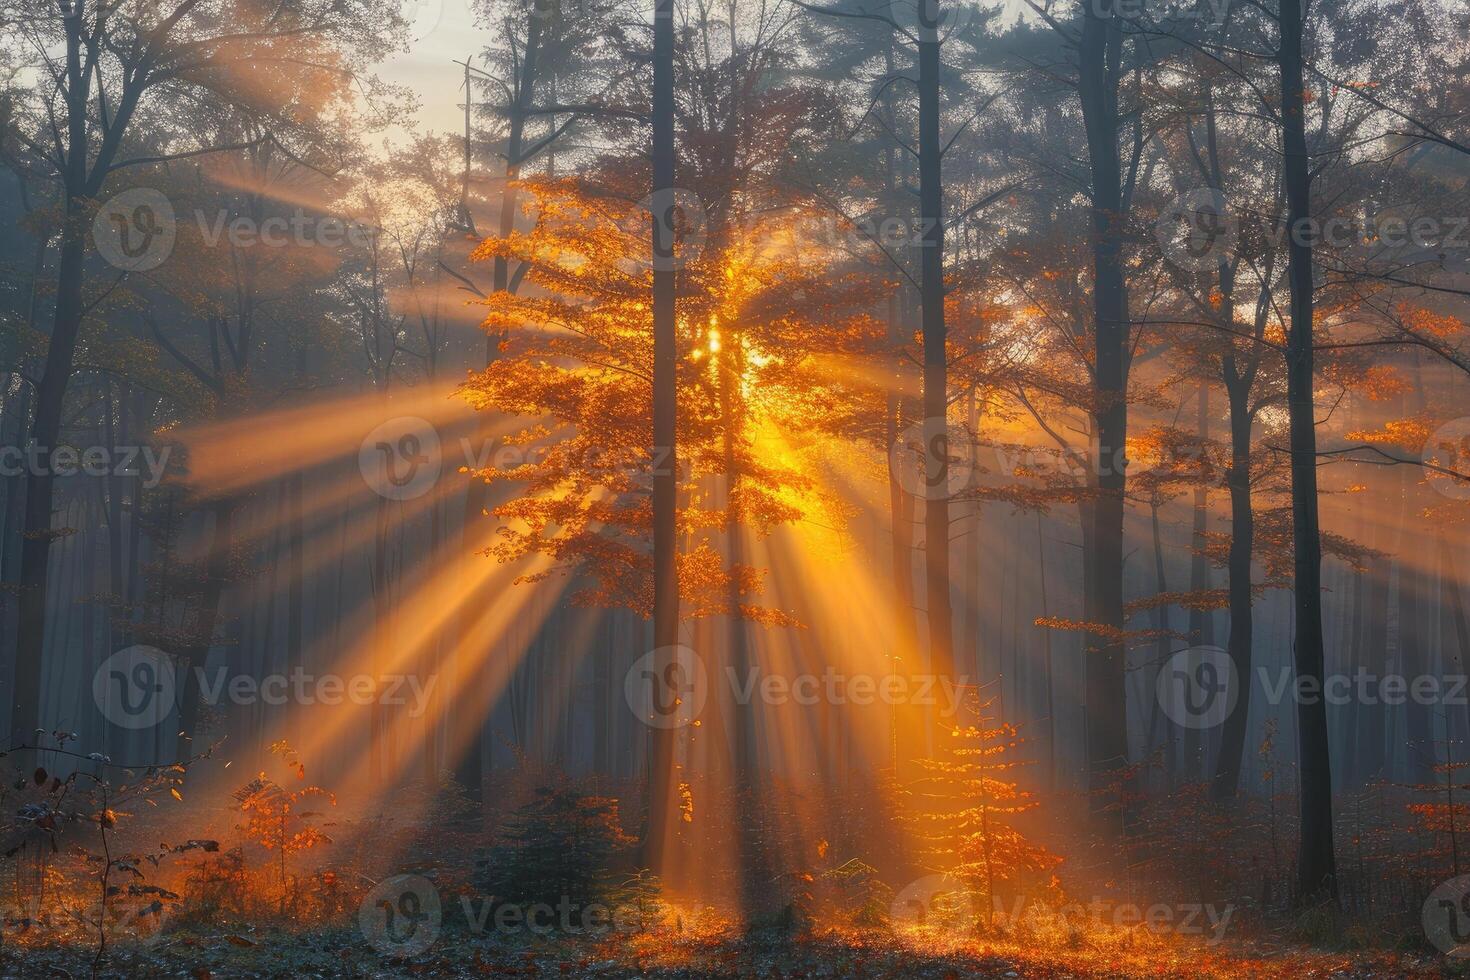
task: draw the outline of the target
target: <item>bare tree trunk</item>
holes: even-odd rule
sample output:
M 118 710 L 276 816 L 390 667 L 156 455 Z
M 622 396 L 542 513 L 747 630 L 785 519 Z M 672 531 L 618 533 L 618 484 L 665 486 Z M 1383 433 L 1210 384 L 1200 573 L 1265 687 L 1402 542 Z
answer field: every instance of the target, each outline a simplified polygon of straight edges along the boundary
M 1385 706 L 1380 702 L 1363 705 L 1361 710 L 1362 720 L 1356 735 L 1356 742 L 1354 754 L 1359 780 L 1364 782 L 1386 777 L 1385 745 L 1387 714 Z M 1384 654 L 1388 649 L 1391 561 L 1386 558 L 1372 558 L 1369 565 L 1368 578 L 1368 595 L 1364 644 L 1366 649 Z
M 676 437 L 677 357 L 674 228 L 667 215 L 655 214 L 653 225 L 653 319 L 654 355 L 652 423 L 652 516 L 654 599 L 654 648 L 671 652 L 679 641 L 679 581 L 677 563 L 678 462 Z M 674 84 L 674 0 L 656 0 L 654 32 L 652 113 L 653 125 L 652 167 L 654 200 L 672 203 L 675 179 Z M 648 731 L 647 826 L 643 844 L 643 864 L 662 871 L 662 850 L 676 825 L 674 787 L 674 731 L 652 726 Z
M 1440 540 L 1440 562 L 1442 581 L 1441 603 L 1442 615 L 1449 619 L 1442 632 L 1444 648 L 1448 648 L 1448 639 L 1452 627 L 1455 640 L 1456 655 L 1453 661 L 1456 673 L 1463 678 L 1470 670 L 1470 618 L 1467 613 L 1463 590 L 1459 577 L 1449 539 L 1442 536 Z M 1462 711 L 1466 734 L 1470 737 L 1470 703 Z M 1447 656 L 1445 660 L 1447 666 L 1451 661 Z
M 1114 805 L 1108 787 L 1128 761 L 1123 602 L 1123 532 L 1126 480 L 1128 302 L 1122 264 L 1123 204 L 1119 150 L 1118 86 L 1121 34 L 1109 0 L 1086 7 L 1079 51 L 1079 88 L 1089 150 L 1094 271 L 1094 341 L 1096 404 L 1093 410 L 1097 445 L 1094 463 L 1097 495 L 1091 505 L 1092 535 L 1084 619 L 1105 629 L 1087 635 L 1086 662 L 1087 744 L 1093 807 L 1100 810 Z
M 1354 739 L 1362 723 L 1362 704 L 1355 698 L 1350 699 L 1338 716 L 1333 727 L 1334 744 L 1343 750 L 1338 761 L 1337 785 L 1352 790 L 1360 788 L 1353 746 Z M 1348 648 L 1348 668 L 1354 677 L 1368 666 L 1365 646 L 1363 642 L 1366 610 L 1366 570 L 1354 569 L 1351 575 L 1352 585 L 1349 597 L 1351 613 L 1343 642 Z M 1355 540 L 1366 542 L 1367 536 L 1361 498 L 1358 503 L 1358 516 Z
M 889 497 L 892 538 L 891 559 L 895 645 L 900 656 L 911 657 L 919 649 L 913 586 L 913 498 L 904 488 L 897 472 L 889 462 Z M 887 393 L 885 411 L 885 445 L 891 448 L 896 445 L 904 429 L 905 407 L 903 378 L 908 366 L 902 351 L 912 331 L 906 330 L 909 293 L 900 278 L 897 283 L 898 292 L 887 299 L 887 338 L 890 348 L 893 377 Z M 884 195 L 886 205 L 895 206 L 899 183 L 895 146 L 885 145 Z M 888 129 L 896 131 L 898 125 L 891 86 L 884 89 L 883 100 Z M 895 70 L 893 38 L 890 34 L 885 50 L 885 70 L 891 76 Z
M 1286 356 L 1287 363 L 1294 536 L 1295 665 L 1297 682 L 1321 688 L 1324 670 L 1324 649 L 1316 434 L 1313 391 L 1314 380 L 1312 248 L 1307 230 L 1311 215 L 1309 158 L 1304 125 L 1306 100 L 1303 83 L 1303 0 L 1281 0 L 1279 57 L 1285 178 L 1288 207 L 1290 303 L 1291 314 Z M 1303 699 L 1298 704 L 1300 751 L 1300 821 L 1297 899 L 1304 903 L 1337 898 L 1333 832 L 1331 772 L 1326 709 L 1323 699 Z
M 90 76 L 83 72 L 81 26 L 83 12 L 79 2 L 72 16 L 64 18 L 67 91 L 67 155 L 62 176 L 64 200 L 55 312 L 42 375 L 36 391 L 35 415 L 31 435 L 37 461 L 26 477 L 25 517 L 20 566 L 15 676 L 12 691 L 12 733 L 30 742 L 41 720 L 47 591 L 50 548 L 56 533 L 52 530 L 53 486 L 51 457 L 60 434 L 65 393 L 72 373 L 76 344 L 83 316 L 86 198 L 90 196 L 88 110 Z M 105 174 L 105 165 L 99 162 L 100 174 Z
M 19 583 L 15 677 L 12 692 L 11 733 L 27 743 L 34 740 L 33 732 L 42 726 L 43 667 L 50 550 L 57 533 L 52 529 L 53 478 L 50 460 L 60 435 L 64 397 L 72 372 L 76 343 L 83 315 L 84 211 L 81 199 L 73 193 L 68 180 L 58 274 L 55 316 L 41 380 L 37 386 L 35 415 L 31 433 L 37 465 L 30 467 L 25 482 L 24 532 L 22 537 Z M 86 160 L 79 139 L 72 143 Z M 68 27 L 68 44 L 70 49 L 73 29 Z
M 12 546 L 12 542 L 22 542 L 21 525 L 23 518 L 25 478 L 21 472 L 5 477 L 6 494 L 3 521 L 3 532 L 0 536 L 0 580 L 7 582 L 13 581 L 19 549 Z M 30 427 L 31 387 L 22 382 L 18 396 L 11 400 L 14 404 L 13 444 L 19 446 Z M 8 592 L 0 597 L 0 646 L 7 638 L 7 615 L 10 598 Z
M 508 112 L 505 183 L 501 196 L 498 233 L 502 239 L 513 233 L 518 206 L 518 193 L 513 184 L 520 176 L 524 152 L 524 133 L 538 81 L 544 11 L 538 2 L 531 13 L 525 50 L 516 80 L 516 88 Z M 489 717 L 472 720 L 468 727 L 476 730 L 457 751 L 455 777 L 472 800 L 489 799 L 484 783 L 489 777 L 492 758 L 485 750 Z M 492 596 L 476 593 L 461 602 L 457 633 L 458 684 L 474 685 L 480 682 L 474 675 L 480 662 L 469 655 L 469 647 L 481 641 L 469 627 L 484 606 L 494 600 Z M 471 479 L 467 488 L 463 528 L 465 562 L 471 562 L 481 548 L 474 530 L 481 526 L 491 504 L 488 485 L 478 479 Z M 508 258 L 497 254 L 493 263 L 492 292 L 514 292 Z M 467 197 L 470 167 L 470 108 L 466 106 L 464 206 L 467 221 L 470 212 Z M 495 360 L 501 337 L 487 337 L 486 367 Z M 491 438 L 489 418 L 480 419 L 477 436 L 482 444 Z M 466 101 L 471 100 L 466 67 Z M 463 698 L 471 704 L 476 703 L 476 698 Z
M 893 611 L 896 649 L 905 657 L 917 650 L 918 640 L 913 587 L 913 498 L 902 486 L 898 473 L 889 465 L 889 494 L 891 533 L 891 574 L 893 582 Z M 887 398 L 886 415 L 886 429 L 887 445 L 894 446 L 900 438 L 903 428 L 903 400 L 898 392 L 890 391 Z M 890 303 L 890 338 L 896 333 L 901 333 L 901 320 L 894 314 Z
M 1166 773 L 1165 787 L 1172 789 L 1179 773 L 1179 736 L 1171 720 L 1166 717 L 1161 709 L 1160 699 L 1154 697 L 1151 708 L 1150 737 L 1151 744 L 1155 730 L 1160 728 L 1163 742 Z M 1166 667 L 1171 651 L 1171 640 L 1169 635 L 1172 625 L 1169 605 L 1160 603 L 1155 611 L 1155 628 L 1159 634 L 1155 644 L 1155 657 L 1158 665 L 1154 675 L 1154 686 L 1158 684 L 1158 676 Z M 1156 592 L 1161 595 L 1167 592 L 1166 568 L 1162 545 L 1159 506 L 1158 501 L 1152 501 L 1150 516 L 1154 556 Z
M 940 23 L 937 0 L 921 0 L 921 26 L 919 40 L 919 191 L 922 234 L 921 266 L 925 480 L 930 492 L 925 504 L 925 533 L 926 605 L 929 634 L 930 670 L 940 677 L 953 673 L 953 621 L 949 566 L 949 454 L 947 434 L 947 368 L 943 270 L 944 246 L 942 156 L 940 137 Z
M 741 908 L 748 923 L 761 916 L 770 904 L 769 859 L 761 830 L 763 823 L 764 770 L 761 763 L 753 698 L 740 698 L 734 703 L 734 787 L 739 837 L 740 874 L 739 889 Z M 728 552 L 731 568 L 745 564 L 744 520 L 741 510 L 740 465 L 737 449 L 744 414 L 739 392 L 744 355 L 741 337 L 733 333 L 723 338 L 720 393 L 726 490 Z M 739 685 L 750 679 L 753 665 L 746 624 L 739 608 L 740 596 L 738 580 L 732 576 L 728 586 L 728 662 Z
M 108 630 L 109 646 L 116 647 L 113 621 L 126 602 L 123 575 L 123 538 L 122 477 L 110 467 L 105 481 L 109 579 L 108 592 L 111 598 L 112 608 Z M 106 383 L 106 396 L 103 407 L 106 428 L 105 439 L 111 451 L 115 454 L 121 441 L 128 438 L 127 426 L 115 427 L 118 416 L 117 406 L 122 405 L 122 418 L 126 420 L 126 406 L 129 395 L 126 383 L 121 384 L 118 400 L 114 401 L 111 380 Z
M 1045 707 L 1047 715 L 1048 747 L 1048 790 L 1054 793 L 1057 788 L 1057 724 L 1054 693 L 1055 689 L 1053 670 L 1053 642 L 1051 629 L 1042 629 L 1045 681 Z M 1044 619 L 1050 618 L 1042 515 L 1039 509 L 1036 514 L 1041 614 Z
M 1433 594 L 1427 574 L 1406 561 L 1401 570 L 1399 596 L 1399 622 L 1400 670 L 1408 678 L 1426 677 L 1432 674 L 1433 657 L 1428 633 L 1431 625 L 1430 598 Z M 1433 784 L 1437 778 L 1433 771 L 1437 750 L 1434 739 L 1429 707 L 1418 698 L 1405 699 L 1407 780 L 1416 784 Z M 1428 549 L 1413 547 L 1414 555 L 1424 555 Z
M 180 751 L 187 753 L 190 740 L 198 736 L 199 730 L 201 703 L 197 672 L 203 670 L 217 630 L 220 606 L 229 574 L 230 557 L 234 547 L 233 534 L 235 501 L 225 498 L 214 502 L 212 508 L 211 544 L 207 552 L 204 587 L 191 640 L 178 659 L 179 675 L 177 680 L 180 702 L 180 731 L 184 744 Z
M 305 598 L 304 565 L 303 478 L 302 471 L 298 468 L 286 477 L 284 489 L 287 515 L 287 590 L 286 657 L 285 668 L 288 675 L 303 667 L 303 623 Z M 298 348 L 296 365 L 297 383 L 304 387 L 307 382 L 307 349 L 304 340 Z M 302 745 L 302 739 L 298 736 L 294 744 Z M 299 736 L 300 726 L 291 734 Z M 295 715 L 299 718 L 303 712 L 297 711 Z
M 1202 482 L 1194 489 L 1190 546 L 1191 550 L 1189 589 L 1192 593 L 1198 594 L 1210 588 L 1210 567 L 1204 551 L 1208 512 L 1208 489 Z M 1191 728 L 1185 732 L 1187 768 L 1202 779 L 1209 762 L 1209 729 Z M 1193 645 L 1214 645 L 1213 611 L 1196 607 L 1190 609 L 1188 631 Z M 1209 385 L 1201 383 L 1197 401 L 1197 432 L 1202 445 L 1209 437 Z
M 1249 718 L 1253 663 L 1253 619 L 1252 558 L 1254 538 L 1250 457 L 1252 421 L 1249 404 L 1250 382 L 1236 375 L 1234 353 L 1227 355 L 1225 371 L 1230 409 L 1232 460 L 1227 479 L 1231 503 L 1231 542 L 1228 560 L 1228 582 L 1230 627 L 1227 652 L 1236 669 L 1240 692 L 1235 708 L 1224 721 L 1211 791 L 1214 799 L 1223 801 L 1234 797 L 1239 787 Z

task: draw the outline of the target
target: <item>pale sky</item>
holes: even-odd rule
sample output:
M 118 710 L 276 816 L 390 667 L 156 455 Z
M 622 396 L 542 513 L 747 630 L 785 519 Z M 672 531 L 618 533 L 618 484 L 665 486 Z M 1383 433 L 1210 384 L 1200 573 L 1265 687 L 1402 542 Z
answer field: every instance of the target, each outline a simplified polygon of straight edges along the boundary
M 409 87 L 419 99 L 419 132 L 461 133 L 463 128 L 462 92 L 463 69 L 453 61 L 479 56 L 490 40 L 488 27 L 477 26 L 471 6 L 474 0 L 400 0 L 400 6 L 413 28 L 414 43 L 409 53 L 396 56 L 379 66 L 378 73 L 384 80 Z M 1018 15 L 1020 0 L 1005 0 L 1006 22 Z
M 409 53 L 396 56 L 379 67 L 378 74 L 386 81 L 409 87 L 419 99 L 419 132 L 461 132 L 463 127 L 462 104 L 463 69 L 452 62 L 477 55 L 487 46 L 487 30 L 476 26 L 469 0 L 402 0 L 401 7 L 412 25 L 415 40 Z

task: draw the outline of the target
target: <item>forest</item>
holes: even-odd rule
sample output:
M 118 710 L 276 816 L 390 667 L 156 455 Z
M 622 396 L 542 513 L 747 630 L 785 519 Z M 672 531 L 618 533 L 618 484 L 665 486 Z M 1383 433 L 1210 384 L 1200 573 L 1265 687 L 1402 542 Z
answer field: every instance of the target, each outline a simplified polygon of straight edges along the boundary
M 1470 974 L 1470 4 L 1442 0 L 0 0 L 0 977 L 1443 977 Z

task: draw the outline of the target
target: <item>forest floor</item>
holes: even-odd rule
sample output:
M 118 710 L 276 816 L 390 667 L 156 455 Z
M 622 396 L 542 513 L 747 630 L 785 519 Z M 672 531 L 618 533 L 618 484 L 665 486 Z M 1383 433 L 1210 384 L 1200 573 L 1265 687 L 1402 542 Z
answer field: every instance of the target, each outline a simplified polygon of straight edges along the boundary
M 403 961 L 382 957 L 355 931 L 343 929 L 305 933 L 269 932 L 174 933 L 148 945 L 111 945 L 97 973 L 92 973 L 95 950 L 44 943 L 6 946 L 0 957 L 0 977 L 29 979 L 46 977 L 267 978 L 383 978 L 511 976 L 577 978 L 818 978 L 835 977 L 958 980 L 962 978 L 1191 978 L 1268 977 L 1366 978 L 1470 976 L 1470 963 L 1418 952 L 1326 952 L 1280 943 L 1170 945 L 1146 937 L 1056 945 L 974 941 L 960 944 L 924 945 L 883 932 L 855 933 L 817 930 L 800 936 L 667 933 L 599 937 L 497 937 L 445 934 L 424 954 Z

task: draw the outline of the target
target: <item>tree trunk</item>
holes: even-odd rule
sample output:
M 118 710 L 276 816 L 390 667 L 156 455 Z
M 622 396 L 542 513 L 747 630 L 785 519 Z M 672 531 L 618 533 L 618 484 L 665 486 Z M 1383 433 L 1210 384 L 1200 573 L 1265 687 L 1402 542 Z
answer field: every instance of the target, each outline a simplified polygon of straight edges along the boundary
M 670 651 L 678 645 L 679 605 L 677 554 L 678 463 L 676 438 L 677 348 L 674 249 L 674 228 L 666 212 L 672 204 L 675 181 L 674 84 L 674 0 L 656 0 L 654 32 L 652 114 L 653 125 L 652 166 L 654 201 L 668 201 L 663 209 L 656 204 L 653 225 L 653 321 L 654 353 L 652 425 L 652 525 L 655 649 Z M 674 730 L 650 726 L 648 730 L 647 826 L 643 844 L 643 863 L 657 871 L 663 870 L 662 851 L 675 825 Z
M 1151 751 L 1157 734 L 1163 740 L 1166 789 L 1173 791 L 1179 772 L 1179 735 L 1172 721 L 1164 715 L 1159 697 L 1152 698 L 1149 730 Z M 1160 603 L 1154 611 L 1154 626 L 1159 634 L 1155 642 L 1155 657 L 1158 663 L 1152 679 L 1156 690 L 1160 674 L 1167 668 L 1172 644 L 1169 632 L 1172 626 L 1169 605 Z M 1153 501 L 1150 515 L 1153 544 L 1156 593 L 1162 595 L 1168 591 L 1158 501 Z
M 929 493 L 925 503 L 926 597 L 931 672 L 941 677 L 953 674 L 953 622 L 949 567 L 949 450 L 946 431 L 947 409 L 947 367 L 943 269 L 944 249 L 942 155 L 940 139 L 940 25 L 937 0 L 920 0 L 922 13 L 919 41 L 919 138 L 920 216 L 922 231 L 921 264 L 925 478 Z
M 541 30 L 545 12 L 538 2 L 532 11 L 517 87 L 508 114 L 505 185 L 502 190 L 497 234 L 504 239 L 514 231 L 519 195 L 512 185 L 520 177 L 526 121 L 532 105 L 538 76 Z M 455 746 L 455 777 L 471 800 L 488 799 L 485 785 L 492 760 L 485 750 L 492 704 L 485 719 L 470 719 L 464 727 L 463 746 Z M 493 597 L 482 593 L 473 593 L 460 604 L 455 647 L 458 682 L 468 687 L 479 683 L 480 660 L 470 656 L 470 648 L 478 642 L 470 626 Z M 474 530 L 480 527 L 491 504 L 488 485 L 478 479 L 471 479 L 467 488 L 462 537 L 465 563 L 474 562 L 482 546 L 475 542 Z M 508 258 L 497 255 L 493 262 L 492 293 L 512 291 Z M 468 221 L 467 193 L 470 167 L 469 106 L 466 110 L 464 207 Z M 496 358 L 501 338 L 487 337 L 485 361 L 487 368 Z M 482 417 L 476 429 L 481 446 L 491 438 L 490 420 Z M 478 699 L 472 697 L 462 699 L 474 705 Z M 467 85 L 466 101 L 472 97 Z
M 21 471 L 5 477 L 5 507 L 3 515 L 3 531 L 0 535 L 0 581 L 11 582 L 15 578 L 20 549 L 14 545 L 23 541 L 21 524 L 23 519 L 25 477 Z M 22 382 L 18 395 L 7 403 L 8 410 L 13 405 L 14 426 L 11 431 L 14 445 L 20 446 L 30 428 L 31 387 Z M 0 596 L 0 646 L 4 645 L 10 629 L 8 616 L 10 597 L 8 592 Z
M 1399 670 L 1406 678 L 1432 677 L 1433 657 L 1428 634 L 1431 628 L 1430 605 L 1429 597 L 1433 595 L 1427 574 L 1407 561 L 1401 568 L 1399 596 Z M 1433 770 L 1437 757 L 1429 706 L 1419 698 L 1409 697 L 1403 703 L 1406 725 L 1406 779 L 1415 784 L 1433 784 L 1438 780 Z M 1427 554 L 1427 548 L 1413 547 L 1415 557 Z
M 1391 588 L 1391 561 L 1386 558 L 1374 558 L 1370 560 L 1368 575 L 1368 595 L 1364 644 L 1366 650 L 1382 656 L 1388 650 L 1389 618 L 1389 600 Z M 1385 777 L 1385 749 L 1387 710 L 1381 701 L 1361 706 L 1362 723 L 1356 734 L 1354 757 L 1359 782 L 1365 782 Z
M 50 460 L 60 434 L 64 397 L 72 372 L 76 343 L 83 314 L 84 258 L 84 211 L 82 203 L 68 185 L 59 262 L 55 314 L 42 376 L 37 388 L 35 414 L 31 435 L 38 462 L 27 473 L 19 584 L 15 677 L 12 693 L 12 736 L 33 745 L 34 731 L 53 719 L 42 719 L 43 662 L 50 548 L 57 534 L 52 529 L 53 483 Z M 74 152 L 85 153 L 79 141 L 73 141 Z
M 1228 354 L 1226 367 L 1231 426 L 1232 458 L 1227 480 L 1231 504 L 1231 540 L 1228 563 L 1229 620 L 1228 655 L 1236 668 L 1239 696 L 1233 711 L 1224 721 L 1212 786 L 1212 798 L 1222 801 L 1234 798 L 1239 788 L 1249 717 L 1252 682 L 1253 621 L 1252 558 L 1254 535 L 1250 458 L 1252 422 L 1249 405 L 1250 384 L 1235 377 L 1234 354 Z
M 893 584 L 894 643 L 897 655 L 909 659 L 918 652 L 918 637 L 913 584 L 913 521 L 914 499 L 905 489 L 891 459 L 888 472 L 891 538 L 891 572 Z M 906 414 L 904 377 L 909 366 L 903 351 L 910 338 L 909 321 L 910 295 L 901 278 L 896 281 L 897 292 L 889 296 L 887 304 L 887 338 L 890 348 L 893 376 L 887 392 L 885 411 L 885 445 L 893 449 L 903 433 Z M 899 181 L 895 147 L 890 143 L 885 146 L 884 199 L 886 205 L 896 209 L 905 206 L 897 202 Z M 889 130 L 895 131 L 898 124 L 893 99 L 893 86 L 884 89 L 883 102 Z M 885 71 L 891 76 L 895 70 L 893 39 L 891 35 L 885 50 Z
M 1311 216 L 1309 159 L 1304 130 L 1305 100 L 1303 81 L 1303 0 L 1281 0 L 1279 64 L 1289 238 L 1290 324 L 1286 351 L 1294 530 L 1295 663 L 1297 682 L 1321 688 L 1324 670 L 1320 533 L 1314 403 L 1313 294 L 1312 249 L 1307 227 Z M 1322 698 L 1302 698 L 1298 702 L 1300 806 L 1297 900 L 1304 903 L 1336 898 L 1330 754 L 1325 702 Z
M 1053 649 L 1052 630 L 1042 629 L 1045 684 L 1045 707 L 1047 719 L 1048 745 L 1048 774 L 1047 785 L 1050 792 L 1057 792 L 1057 723 L 1055 707 L 1055 683 L 1053 673 Z M 1039 509 L 1036 514 L 1041 615 L 1045 619 L 1050 617 L 1042 515 Z
M 1190 546 L 1191 550 L 1189 590 L 1197 594 L 1210 588 L 1210 569 L 1204 551 L 1208 512 L 1208 490 L 1202 481 L 1194 490 Z M 1186 764 L 1194 779 L 1203 779 L 1210 761 L 1209 729 L 1191 728 L 1185 732 L 1186 745 L 1185 752 Z M 1189 613 L 1188 631 L 1192 645 L 1214 646 L 1213 611 L 1201 608 L 1192 608 Z M 1201 383 L 1197 401 L 1197 432 L 1202 445 L 1209 437 L 1209 385 Z
M 1442 581 L 1441 603 L 1443 628 L 1442 633 L 1444 649 L 1448 649 L 1448 638 L 1453 630 L 1455 640 L 1454 673 L 1460 677 L 1466 676 L 1470 671 L 1470 619 L 1467 613 L 1463 590 L 1460 582 L 1452 549 L 1448 537 L 1441 537 L 1439 558 Z M 1462 705 L 1461 713 L 1466 735 L 1470 737 L 1470 704 Z M 1446 666 L 1450 663 L 1450 658 L 1445 657 Z
M 1126 479 L 1128 309 L 1122 262 L 1122 199 L 1117 92 L 1121 37 L 1109 0 L 1102 0 L 1086 9 L 1079 52 L 1080 96 L 1088 143 L 1092 196 L 1095 403 L 1093 411 L 1097 447 L 1094 462 L 1097 495 L 1090 508 L 1092 527 L 1085 620 L 1104 629 L 1087 635 L 1086 668 L 1087 742 L 1092 806 L 1098 811 L 1116 804 L 1109 789 L 1117 771 L 1128 763 L 1126 694 L 1123 598 L 1123 533 Z
M 200 727 L 201 702 L 197 671 L 205 667 L 218 625 L 219 611 L 229 572 L 230 557 L 233 549 L 233 530 L 235 503 L 230 498 L 214 501 L 211 543 L 207 554 L 204 586 L 192 639 L 179 658 L 177 684 L 180 700 L 181 753 L 187 756 Z M 196 748 L 201 751 L 208 746 L 201 745 Z
M 740 886 L 741 909 L 748 923 L 763 915 L 770 903 L 770 864 L 761 829 L 763 825 L 764 772 L 760 758 L 753 698 L 744 698 L 734 701 L 734 787 L 739 828 Z M 739 391 L 744 354 L 741 338 L 733 334 L 723 338 L 723 369 L 720 381 L 721 416 L 724 421 L 723 451 L 727 490 L 726 498 L 729 564 L 733 567 L 745 564 L 743 517 L 740 507 L 740 479 L 737 437 L 744 420 Z M 738 581 L 732 576 L 728 589 L 728 661 L 739 685 L 750 679 L 753 665 L 746 623 L 740 614 Z

